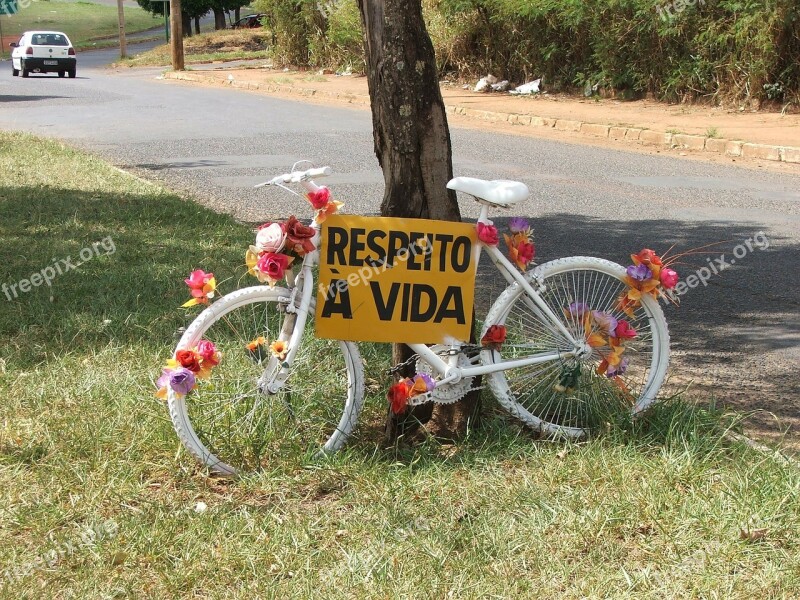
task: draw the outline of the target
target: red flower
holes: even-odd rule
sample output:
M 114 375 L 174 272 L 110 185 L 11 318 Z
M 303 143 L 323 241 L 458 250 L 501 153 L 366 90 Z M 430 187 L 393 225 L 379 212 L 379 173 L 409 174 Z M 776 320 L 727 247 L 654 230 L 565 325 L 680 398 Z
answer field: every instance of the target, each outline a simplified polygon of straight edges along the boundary
M 301 256 L 313 251 L 315 248 L 311 240 L 316 232 L 314 228 L 303 224 L 293 215 L 286 221 L 287 241 L 287 249 L 293 251 Z
M 636 255 L 631 256 L 634 262 L 638 264 L 644 264 L 648 266 L 652 265 L 659 266 L 663 265 L 661 259 L 653 250 L 645 248 Z
M 216 348 L 214 344 L 207 340 L 201 340 L 197 346 L 197 352 L 202 358 L 204 363 L 207 363 L 213 367 L 219 363 L 219 356 Z
M 534 259 L 535 255 L 535 247 L 533 243 L 525 241 L 520 241 L 517 249 L 518 255 L 518 262 L 522 262 L 526 265 Z
M 487 330 L 481 340 L 481 345 L 498 348 L 505 341 L 507 333 L 506 327 L 503 325 L 491 325 Z
M 321 187 L 315 192 L 309 192 L 307 195 L 308 199 L 315 210 L 319 210 L 325 207 L 328 203 L 330 199 L 330 190 L 326 187 Z
M 394 414 L 402 414 L 407 408 L 410 392 L 409 379 L 405 379 L 391 386 L 387 395 L 388 399 L 390 403 L 391 409 Z
M 284 277 L 285 271 L 289 264 L 289 257 L 283 254 L 271 253 L 266 253 L 261 255 L 257 263 L 257 268 L 265 275 L 273 281 L 278 281 Z
M 627 339 L 634 339 L 637 335 L 637 331 L 631 327 L 629 323 L 623 320 L 619 320 L 614 332 L 614 337 L 618 338 Z
M 201 371 L 201 356 L 192 350 L 179 350 L 176 354 L 175 359 L 180 365 L 194 373 Z
M 497 229 L 493 225 L 480 222 L 476 224 L 478 239 L 485 244 L 491 246 L 497 246 L 499 239 Z

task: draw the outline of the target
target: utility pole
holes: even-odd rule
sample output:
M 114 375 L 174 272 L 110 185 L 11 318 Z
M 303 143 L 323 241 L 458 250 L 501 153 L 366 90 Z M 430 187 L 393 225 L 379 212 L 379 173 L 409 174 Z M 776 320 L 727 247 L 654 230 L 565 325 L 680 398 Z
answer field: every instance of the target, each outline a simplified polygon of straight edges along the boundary
M 171 46 L 172 64 L 173 70 L 178 71 L 184 70 L 184 57 L 182 23 L 182 16 L 180 0 L 169 0 L 170 12 Z
M 127 57 L 127 53 L 125 31 L 125 22 L 123 0 L 117 0 L 118 14 L 119 32 L 120 58 L 124 59 Z

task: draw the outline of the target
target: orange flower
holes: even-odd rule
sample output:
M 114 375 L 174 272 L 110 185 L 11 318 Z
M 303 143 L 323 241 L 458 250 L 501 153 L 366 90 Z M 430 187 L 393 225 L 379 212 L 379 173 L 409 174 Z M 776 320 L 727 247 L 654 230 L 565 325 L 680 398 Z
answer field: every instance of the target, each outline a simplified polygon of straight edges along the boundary
M 282 361 L 285 360 L 288 353 L 288 346 L 287 342 L 280 340 L 276 340 L 272 342 L 269 348 L 271 353 L 277 358 Z
M 326 220 L 328 216 L 336 213 L 343 205 L 343 203 L 338 201 L 330 201 L 316 212 L 315 221 L 317 224 L 321 224 Z

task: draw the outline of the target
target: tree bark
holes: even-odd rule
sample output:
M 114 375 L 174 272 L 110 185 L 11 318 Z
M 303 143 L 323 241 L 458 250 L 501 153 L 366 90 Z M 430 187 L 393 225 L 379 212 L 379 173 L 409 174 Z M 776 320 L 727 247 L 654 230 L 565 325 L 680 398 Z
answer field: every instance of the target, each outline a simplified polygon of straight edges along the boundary
M 200 19 L 199 15 L 194 17 L 194 22 L 195 34 L 198 35 L 200 34 Z
M 186 13 L 182 13 L 182 23 L 183 33 L 184 37 L 191 37 L 192 35 L 191 21 L 191 17 Z
M 224 30 L 227 26 L 226 22 L 225 13 L 221 8 L 212 8 L 215 20 L 215 30 Z
M 434 50 L 422 16 L 421 0 L 358 0 L 363 25 L 366 63 L 373 122 L 374 149 L 384 175 L 385 189 L 381 209 L 381 215 L 459 221 L 460 213 L 455 194 L 445 186 L 452 177 L 452 151 L 444 105 L 439 86 Z M 438 437 L 455 438 L 466 429 L 468 419 L 475 413 L 478 394 L 455 404 L 417 407 L 398 418 L 390 412 L 386 426 L 386 437 L 393 442 L 400 434 L 412 432 L 416 425 L 428 423 L 427 431 Z M 410 350 L 404 345 L 397 344 L 392 348 L 395 365 L 410 358 Z M 412 375 L 415 370 L 412 363 L 404 376 Z

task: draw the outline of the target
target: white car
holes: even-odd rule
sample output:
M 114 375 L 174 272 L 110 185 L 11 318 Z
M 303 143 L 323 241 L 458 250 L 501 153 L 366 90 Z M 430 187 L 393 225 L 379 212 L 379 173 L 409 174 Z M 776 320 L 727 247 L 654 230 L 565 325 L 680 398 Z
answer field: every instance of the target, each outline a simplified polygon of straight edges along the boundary
M 67 35 L 62 32 L 52 31 L 30 31 L 22 34 L 19 42 L 10 44 L 12 48 L 11 60 L 12 64 L 12 75 L 17 76 L 21 71 L 22 77 L 27 77 L 32 72 L 38 73 L 57 72 L 60 78 L 68 74 L 70 78 L 76 77 L 76 53 Z

